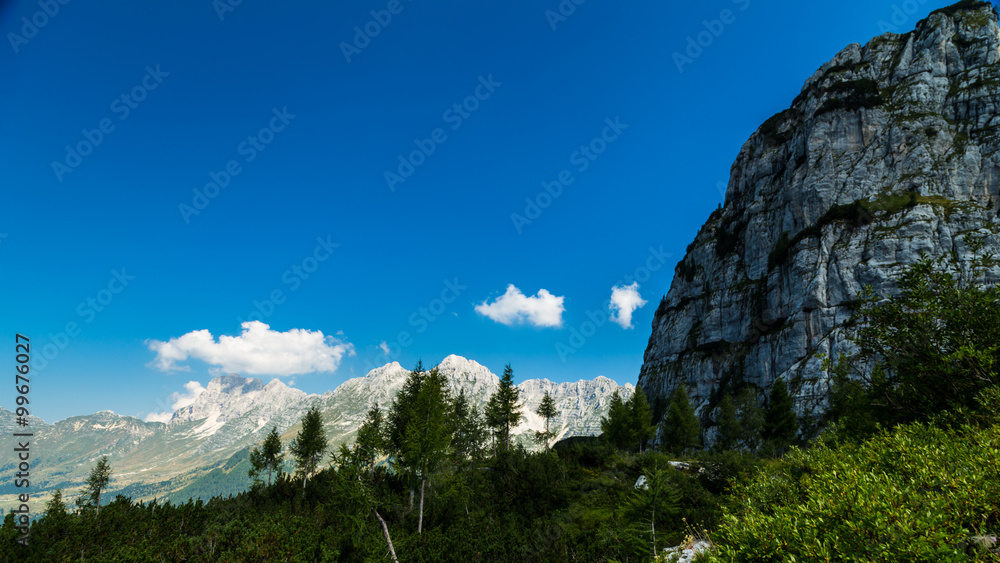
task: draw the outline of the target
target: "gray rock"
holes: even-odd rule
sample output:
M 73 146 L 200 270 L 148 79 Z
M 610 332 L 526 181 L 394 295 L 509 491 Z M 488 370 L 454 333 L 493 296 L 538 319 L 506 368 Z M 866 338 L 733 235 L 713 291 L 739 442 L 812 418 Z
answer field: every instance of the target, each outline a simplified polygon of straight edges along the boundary
M 791 108 L 767 120 L 742 147 L 732 168 L 724 206 L 711 215 L 690 246 L 654 319 L 638 384 L 661 405 L 679 383 L 684 382 L 704 423 L 712 419 L 712 393 L 742 379 L 766 393 L 777 378 L 788 382 L 800 415 L 819 414 L 827 405 L 829 375 L 822 358 L 852 353 L 852 343 L 845 338 L 845 324 L 863 287 L 870 284 L 881 298 L 895 294 L 898 274 L 925 254 L 932 258 L 952 253 L 965 263 L 976 256 L 965 237 L 982 240 L 986 251 L 1000 255 L 998 208 L 1000 201 L 1000 36 L 996 14 L 988 3 L 969 9 L 938 11 L 905 35 L 883 34 L 864 45 L 850 44 L 809 78 Z M 994 267 L 985 271 L 983 282 L 1000 280 L 1000 270 Z

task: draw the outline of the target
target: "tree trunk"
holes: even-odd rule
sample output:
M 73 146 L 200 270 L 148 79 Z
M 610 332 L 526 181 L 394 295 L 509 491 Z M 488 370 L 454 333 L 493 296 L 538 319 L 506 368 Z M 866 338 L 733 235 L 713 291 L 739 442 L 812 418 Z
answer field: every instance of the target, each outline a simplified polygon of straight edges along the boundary
M 655 560 L 656 555 L 656 551 L 655 528 L 655 508 L 651 520 L 652 544 L 653 548 L 653 556 Z
M 390 554 L 393 562 L 398 563 L 398 561 L 386 522 L 384 520 L 374 508 L 373 511 L 380 524 L 389 549 Z
M 424 493 L 426 481 L 426 478 L 422 478 L 421 485 L 420 505 L 419 509 L 418 530 L 418 534 L 422 534 L 423 509 L 424 507 Z

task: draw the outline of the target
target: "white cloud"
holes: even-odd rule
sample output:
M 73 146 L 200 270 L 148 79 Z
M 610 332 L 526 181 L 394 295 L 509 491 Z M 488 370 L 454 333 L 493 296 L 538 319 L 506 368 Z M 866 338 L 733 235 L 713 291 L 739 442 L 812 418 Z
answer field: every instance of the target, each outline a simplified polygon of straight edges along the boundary
M 609 307 L 612 311 L 611 320 L 619 325 L 624 329 L 628 329 L 633 328 L 632 323 L 632 315 L 635 310 L 642 307 L 647 304 L 647 301 L 642 299 L 638 290 L 638 283 L 635 282 L 630 285 L 626 285 L 616 286 L 612 288 L 611 301 Z
M 496 299 L 491 305 L 485 301 L 475 307 L 476 312 L 496 322 L 509 326 L 526 322 L 537 327 L 553 327 L 558 328 L 562 326 L 562 314 L 565 309 L 563 304 L 565 296 L 555 296 L 544 289 L 540 289 L 535 296 L 526 296 L 512 284 L 507 287 L 505 294 Z
M 269 326 L 259 321 L 242 322 L 242 333 L 238 336 L 220 335 L 217 341 L 208 330 L 193 331 L 165 342 L 156 340 L 147 340 L 146 345 L 157 354 L 150 366 L 163 371 L 190 371 L 190 367 L 176 365 L 188 359 L 199 359 L 213 366 L 212 373 L 238 373 L 246 375 L 260 375 L 265 374 L 285 376 L 316 372 L 335 372 L 343 357 L 355 354 L 353 344 L 343 342 L 332 336 L 326 336 L 320 331 L 312 331 L 305 329 L 292 329 L 286 332 L 271 331 Z
M 382 341 L 379 346 L 382 351 L 384 355 L 389 356 L 391 352 L 391 350 L 386 341 Z
M 172 413 L 182 408 L 189 406 L 194 403 L 198 396 L 206 390 L 198 381 L 190 381 L 184 385 L 186 392 L 175 392 L 171 394 L 170 401 L 171 399 L 170 411 L 166 411 L 158 413 L 150 413 L 143 419 L 147 422 L 160 422 L 167 423 L 171 419 Z

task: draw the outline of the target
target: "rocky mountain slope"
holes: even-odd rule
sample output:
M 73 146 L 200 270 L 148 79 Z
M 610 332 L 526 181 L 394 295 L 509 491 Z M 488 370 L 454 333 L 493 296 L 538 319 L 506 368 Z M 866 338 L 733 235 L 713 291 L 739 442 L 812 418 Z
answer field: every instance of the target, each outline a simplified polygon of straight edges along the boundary
M 263 440 L 272 426 L 276 426 L 286 444 L 296 435 L 303 414 L 314 405 L 321 409 L 331 448 L 352 441 L 368 409 L 377 402 L 385 410 L 408 376 L 408 371 L 395 362 L 348 381 L 322 395 L 309 395 L 275 380 L 265 385 L 258 379 L 229 375 L 214 378 L 192 404 L 174 412 L 168 423 L 142 421 L 108 411 L 70 418 L 50 424 L 31 416 L 29 429 L 35 434 L 31 447 L 31 489 L 35 510 L 41 510 L 45 497 L 59 487 L 71 498 L 76 495 L 93 464 L 103 455 L 108 455 L 114 471 L 111 494 L 125 494 L 137 499 L 167 496 L 180 500 L 187 491 L 230 492 L 246 482 L 246 449 Z M 544 421 L 533 414 L 546 390 L 553 395 L 561 412 L 552 424 L 559 437 L 600 434 L 600 418 L 605 415 L 610 397 L 617 389 L 627 398 L 634 391 L 631 385 L 620 386 L 610 379 L 600 377 L 593 381 L 556 384 L 546 380 L 529 380 L 519 384 L 526 420 L 515 432 L 521 442 L 530 446 L 532 431 L 544 429 Z M 499 383 L 499 378 L 477 362 L 453 355 L 445 358 L 437 368 L 446 375 L 453 390 L 463 389 L 473 404 L 482 408 Z M 0 407 L 0 446 L 10 452 L 14 446 L 11 435 L 16 427 L 14 414 Z M 0 508 L 9 508 L 17 491 L 12 479 L 0 484 Z M 16 468 L 10 463 L 0 467 L 0 474 L 14 475 Z
M 675 271 L 674 279 L 655 316 L 638 384 L 661 405 L 678 384 L 685 381 L 706 423 L 719 396 L 743 380 L 766 392 L 777 378 L 787 381 L 802 415 L 824 409 L 829 381 L 821 359 L 852 351 L 843 329 L 864 286 L 870 284 L 882 298 L 893 293 L 897 276 L 925 252 L 930 258 L 952 253 L 964 262 L 976 256 L 973 245 L 983 243 L 985 251 L 999 254 L 1000 156 L 1000 37 L 996 14 L 990 3 L 967 1 L 936 11 L 905 35 L 886 33 L 863 45 L 849 45 L 809 77 L 791 107 L 767 120 L 742 147 L 732 167 L 724 205 L 708 218 Z M 995 266 L 984 274 L 993 282 L 1000 277 Z

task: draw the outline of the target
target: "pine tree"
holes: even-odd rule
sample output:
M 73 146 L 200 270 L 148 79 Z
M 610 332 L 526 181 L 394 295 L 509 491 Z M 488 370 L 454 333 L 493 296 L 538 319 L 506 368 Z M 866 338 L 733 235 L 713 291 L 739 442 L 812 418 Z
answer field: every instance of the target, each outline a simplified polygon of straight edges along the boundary
M 635 519 L 649 524 L 648 528 L 651 536 L 652 550 L 654 557 L 658 554 L 656 535 L 656 522 L 664 524 L 669 518 L 677 513 L 680 494 L 678 490 L 670 484 L 667 474 L 661 469 L 655 466 L 647 474 L 645 485 L 635 489 L 628 501 L 628 509 Z
M 513 384 L 513 372 L 511 366 L 507 364 L 497 390 L 490 398 L 486 408 L 486 424 L 491 428 L 500 446 L 507 452 L 510 448 L 510 438 L 512 430 L 520 423 L 522 416 L 521 405 L 518 404 L 519 396 L 519 389 Z
M 387 442 L 386 435 L 387 430 L 385 421 L 382 411 L 377 402 L 367 411 L 365 419 L 356 436 L 354 451 L 354 457 L 357 462 L 371 473 L 374 469 L 376 462 L 386 449 Z
M 255 484 L 259 484 L 259 477 L 265 470 L 267 473 L 267 484 L 269 487 L 272 483 L 272 475 L 277 480 L 281 475 L 281 466 L 284 456 L 282 452 L 283 447 L 275 426 L 272 429 L 265 439 L 261 447 L 252 449 L 249 456 L 251 467 L 248 472 L 249 476 L 253 479 Z
M 103 456 L 91 471 L 81 495 L 76 501 L 78 506 L 85 509 L 94 508 L 96 517 L 99 519 L 100 506 L 101 501 L 102 491 L 106 488 L 110 481 L 111 469 L 107 456 Z
M 558 411 L 554 400 L 547 390 L 535 412 L 539 416 L 545 419 L 545 431 L 536 434 L 536 440 L 545 444 L 547 452 L 549 450 L 551 440 L 554 434 L 550 430 L 550 425 L 551 419 L 558 415 Z
M 486 431 L 482 416 L 476 407 L 470 405 L 463 388 L 454 400 L 451 407 L 452 443 L 451 451 L 456 462 L 461 463 L 479 458 L 486 436 Z
M 307 411 L 302 420 L 302 427 L 296 437 L 292 442 L 289 449 L 295 459 L 298 470 L 303 479 L 303 492 L 305 489 L 308 478 L 317 468 L 320 460 L 328 445 L 323 425 L 322 416 L 318 407 L 314 406 Z
M 643 451 L 645 445 L 655 434 L 656 427 L 652 422 L 652 413 L 645 394 L 640 386 L 637 386 L 634 393 L 630 398 L 627 404 L 631 417 L 632 439 L 637 446 L 640 453 Z
M 410 420 L 414 414 L 414 404 L 419 393 L 426 373 L 419 359 L 413 370 L 409 372 L 403 386 L 394 398 L 388 412 L 386 423 L 387 427 L 386 434 L 390 454 L 399 457 L 403 447 L 403 438 Z
M 424 379 L 414 405 L 415 414 L 410 421 L 404 436 L 403 463 L 417 473 L 421 481 L 418 533 L 422 533 L 423 513 L 426 483 L 430 476 L 447 457 L 452 438 L 447 418 L 450 408 L 450 398 L 446 378 L 433 368 Z
M 764 427 L 763 436 L 775 453 L 781 454 L 795 439 L 798 431 L 798 423 L 794 409 L 794 402 L 788 391 L 786 383 L 782 380 L 778 380 L 773 383 L 764 418 Z
M 695 411 L 690 403 L 686 386 L 680 383 L 672 395 L 669 407 L 663 422 L 664 426 L 663 433 L 664 438 L 663 443 L 667 450 L 680 454 L 690 448 L 697 447 L 700 442 L 700 424 Z
M 738 418 L 741 431 L 739 442 L 739 446 L 752 453 L 756 453 L 761 445 L 764 421 L 764 411 L 760 408 L 758 394 L 754 388 L 748 385 L 741 389 L 734 399 L 738 414 Z
M 738 446 L 742 433 L 742 428 L 738 419 L 736 407 L 731 395 L 724 395 L 718 407 L 718 413 L 716 423 L 718 432 L 714 446 L 716 450 L 721 451 L 733 450 Z
M 45 510 L 45 519 L 58 519 L 66 515 L 66 506 L 62 498 L 62 493 L 61 489 L 57 489 L 50 500 L 46 503 Z
M 608 415 L 601 418 L 602 438 L 616 449 L 622 449 L 632 443 L 632 416 L 629 408 L 622 399 L 617 388 L 613 393 L 609 402 Z

